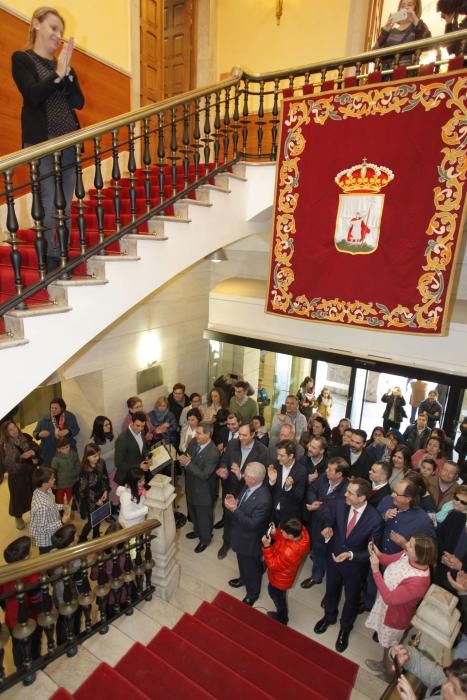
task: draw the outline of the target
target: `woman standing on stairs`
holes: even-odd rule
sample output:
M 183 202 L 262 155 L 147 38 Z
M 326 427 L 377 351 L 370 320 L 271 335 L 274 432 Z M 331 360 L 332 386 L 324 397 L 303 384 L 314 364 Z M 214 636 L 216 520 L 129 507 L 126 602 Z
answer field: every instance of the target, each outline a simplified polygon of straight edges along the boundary
M 0 427 L 0 484 L 3 480 L 4 472 L 8 473 L 8 484 L 10 495 L 9 514 L 15 518 L 17 530 L 25 529 L 25 525 L 22 515 L 31 510 L 31 503 L 33 492 L 32 475 L 40 462 L 40 448 L 33 440 L 30 435 L 21 432 L 15 422 L 7 421 Z
M 74 38 L 63 41 L 65 22 L 57 10 L 51 7 L 39 7 L 32 16 L 29 38 L 29 45 L 27 51 L 17 51 L 12 56 L 12 75 L 23 98 L 21 118 L 23 148 L 77 130 L 80 126 L 74 110 L 83 108 L 84 100 L 75 71 L 71 66 L 74 44 Z M 59 245 L 54 232 L 55 217 L 54 196 L 54 165 L 53 154 L 40 158 L 40 175 L 46 178 L 41 181 L 41 191 L 44 214 L 45 237 L 47 245 L 46 254 L 47 272 L 59 266 Z M 71 209 L 71 202 L 75 185 L 75 147 L 69 147 L 62 152 L 62 184 L 66 202 L 65 215 L 69 220 Z M 55 53 L 62 47 L 57 58 Z

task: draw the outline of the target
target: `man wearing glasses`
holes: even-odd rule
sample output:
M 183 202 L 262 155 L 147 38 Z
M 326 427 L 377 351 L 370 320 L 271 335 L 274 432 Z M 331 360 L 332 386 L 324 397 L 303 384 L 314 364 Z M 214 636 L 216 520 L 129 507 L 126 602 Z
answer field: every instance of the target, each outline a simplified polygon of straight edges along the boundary
M 428 515 L 419 505 L 419 496 L 416 485 L 408 480 L 403 479 L 395 485 L 391 496 L 387 496 L 380 502 L 378 509 L 384 520 L 384 527 L 381 550 L 387 554 L 396 553 L 403 549 L 411 536 L 417 533 L 425 534 L 435 539 L 436 535 L 432 521 Z

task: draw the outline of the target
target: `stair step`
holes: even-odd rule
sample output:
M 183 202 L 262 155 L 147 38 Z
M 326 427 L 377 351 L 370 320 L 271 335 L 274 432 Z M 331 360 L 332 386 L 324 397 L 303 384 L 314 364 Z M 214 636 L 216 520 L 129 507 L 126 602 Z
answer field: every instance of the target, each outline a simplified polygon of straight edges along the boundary
M 74 693 L 73 696 L 77 700 L 102 700 L 102 698 L 112 698 L 112 700 L 147 700 L 149 697 L 129 682 L 120 674 L 105 663 L 101 663 L 85 681 L 80 686 Z
M 163 627 L 160 631 L 148 645 L 149 650 L 166 661 L 196 683 L 204 688 L 217 698 L 224 700 L 236 700 L 240 697 L 244 700 L 266 700 L 270 696 L 233 671 L 212 658 L 166 627 Z
M 218 661 L 230 667 L 240 675 L 260 687 L 274 698 L 292 700 L 320 700 L 320 695 L 285 671 L 288 665 L 278 666 L 273 663 L 269 656 L 269 649 L 257 647 L 256 653 L 248 648 L 231 640 L 229 636 L 230 630 L 226 630 L 224 635 L 189 615 L 185 613 L 172 630 L 174 632 L 192 643 Z
M 56 690 L 49 700 L 73 700 L 74 696 L 67 691 L 67 690 L 63 688 L 58 688 L 60 689 Z
M 281 625 L 250 607 L 245 605 L 231 596 L 220 591 L 212 602 L 212 606 L 219 608 L 255 630 L 272 637 L 306 659 L 313 660 L 321 666 L 329 669 L 347 683 L 353 686 L 358 672 L 358 666 L 348 659 L 291 628 Z
M 254 653 L 259 649 L 267 650 L 267 654 L 272 663 L 281 668 L 287 668 L 288 673 L 307 686 L 313 678 L 313 688 L 315 692 L 330 700 L 348 700 L 352 689 L 351 685 L 324 668 L 320 660 L 313 656 L 307 658 L 290 649 L 286 643 L 279 641 L 276 628 L 281 624 L 271 620 L 274 624 L 271 634 L 265 634 L 260 631 L 259 626 L 251 627 L 220 608 L 204 602 L 198 609 L 194 617 L 220 632 L 227 629 L 232 640 L 240 644 Z M 340 659 L 340 655 L 335 654 L 334 667 Z M 259 617 L 267 617 L 256 611 L 255 615 Z M 246 606 L 238 601 L 240 605 Z
M 211 700 L 213 696 L 164 660 L 150 651 L 140 643 L 136 643 L 115 666 L 115 670 L 123 676 L 153 700 L 161 698 L 186 698 L 190 700 Z

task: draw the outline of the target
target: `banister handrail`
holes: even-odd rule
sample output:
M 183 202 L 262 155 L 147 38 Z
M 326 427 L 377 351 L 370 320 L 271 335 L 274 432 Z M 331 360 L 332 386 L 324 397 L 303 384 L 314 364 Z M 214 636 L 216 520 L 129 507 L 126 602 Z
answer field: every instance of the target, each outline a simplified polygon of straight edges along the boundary
M 176 97 L 171 97 L 150 105 L 144 106 L 118 116 L 97 123 L 91 126 L 82 128 L 65 135 L 54 138 L 19 150 L 0 158 L 0 174 L 31 161 L 80 143 L 84 141 L 116 130 L 134 122 L 145 119 L 193 100 L 200 98 L 227 87 L 231 87 L 239 82 L 242 74 L 239 68 L 233 68 L 232 77 L 206 87 L 194 89 Z
M 102 536 L 95 540 L 78 544 L 72 547 L 56 551 L 13 564 L 7 564 L 0 567 L 0 585 L 13 581 L 21 580 L 41 570 L 53 570 L 75 559 L 83 559 L 89 555 L 112 548 L 133 538 L 153 530 L 160 526 L 160 522 L 156 519 L 150 519 L 142 523 L 124 528 L 114 533 Z
M 242 73 L 242 78 L 257 81 L 263 81 L 286 78 L 305 73 L 316 73 L 325 67 L 328 71 L 341 66 L 346 67 L 361 62 L 372 62 L 372 59 L 376 59 L 388 56 L 393 56 L 398 53 L 408 53 L 426 50 L 441 45 L 467 41 L 467 29 L 463 29 L 455 32 L 450 33 L 384 48 L 376 49 L 346 57 L 341 58 L 315 62 L 314 63 L 283 70 L 277 70 L 260 73 L 248 72 L 245 68 Z

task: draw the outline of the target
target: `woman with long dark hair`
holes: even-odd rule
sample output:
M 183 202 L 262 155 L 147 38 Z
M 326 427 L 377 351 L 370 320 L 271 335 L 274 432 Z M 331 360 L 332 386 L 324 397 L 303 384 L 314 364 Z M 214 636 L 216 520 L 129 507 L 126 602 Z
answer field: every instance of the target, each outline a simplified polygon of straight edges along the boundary
M 33 492 L 32 474 L 40 463 L 40 448 L 27 433 L 22 433 L 14 421 L 7 421 L 1 425 L 0 432 L 0 484 L 3 480 L 4 474 L 8 473 L 8 485 L 10 494 L 9 509 L 9 514 L 15 518 L 17 530 L 25 529 L 23 514 L 30 511 Z
M 113 496 L 112 501 L 114 506 L 118 506 L 118 499 L 115 494 L 117 486 L 114 478 L 116 473 L 115 462 L 115 443 L 117 435 L 114 432 L 112 421 L 107 416 L 99 415 L 94 419 L 90 441 L 97 445 L 101 451 L 101 457 L 105 462 Z
M 136 467 L 131 469 L 127 476 L 125 486 L 118 486 L 117 493 L 120 499 L 120 507 L 119 522 L 122 527 L 128 527 L 140 523 L 144 521 L 148 512 L 148 507 L 144 503 L 144 499 L 146 491 L 145 478 L 145 474 L 140 468 Z
M 89 443 L 85 447 L 81 465 L 78 484 L 78 497 L 80 514 L 82 518 L 87 520 L 79 538 L 80 543 L 86 541 L 90 531 L 93 530 L 93 539 L 99 537 L 99 525 L 92 526 L 90 517 L 92 512 L 104 504 L 108 499 L 110 491 L 110 485 L 105 463 L 101 456 L 101 452 L 99 446 L 93 443 Z

